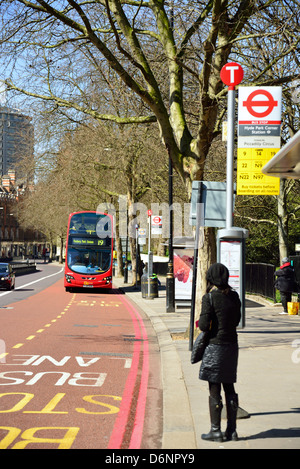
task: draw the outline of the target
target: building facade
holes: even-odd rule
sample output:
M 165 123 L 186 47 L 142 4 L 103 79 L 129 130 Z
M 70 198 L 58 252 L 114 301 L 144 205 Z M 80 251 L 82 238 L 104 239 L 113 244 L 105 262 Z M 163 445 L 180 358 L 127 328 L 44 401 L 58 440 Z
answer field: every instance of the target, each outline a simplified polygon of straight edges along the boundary
M 28 168 L 33 159 L 34 147 L 34 135 L 33 126 L 30 118 L 19 111 L 5 106 L 0 106 L 0 176 L 6 176 L 10 170 L 14 170 L 17 181 L 27 179 L 26 168 Z
M 19 111 L 5 106 L 0 106 L 0 259 L 7 259 L 19 257 L 38 257 L 41 253 L 45 245 L 45 238 L 38 232 L 34 230 L 23 230 L 19 225 L 18 219 L 19 203 L 26 191 L 29 191 L 33 189 L 30 169 L 33 169 L 34 141 L 34 133 L 30 118 Z

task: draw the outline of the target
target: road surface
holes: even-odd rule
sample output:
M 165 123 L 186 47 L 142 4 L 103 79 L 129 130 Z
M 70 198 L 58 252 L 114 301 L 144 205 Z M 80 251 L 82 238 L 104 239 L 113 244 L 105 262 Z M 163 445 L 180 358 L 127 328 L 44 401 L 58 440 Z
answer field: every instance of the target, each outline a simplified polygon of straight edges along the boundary
M 119 290 L 115 289 L 108 293 L 98 293 L 92 290 L 67 294 L 63 287 L 63 270 L 61 266 L 50 264 L 38 264 L 38 272 L 16 278 L 16 289 L 10 292 L 0 290 L 0 449 L 7 449 L 154 449 L 160 447 L 162 423 L 162 398 L 159 355 L 156 337 L 148 320 Z

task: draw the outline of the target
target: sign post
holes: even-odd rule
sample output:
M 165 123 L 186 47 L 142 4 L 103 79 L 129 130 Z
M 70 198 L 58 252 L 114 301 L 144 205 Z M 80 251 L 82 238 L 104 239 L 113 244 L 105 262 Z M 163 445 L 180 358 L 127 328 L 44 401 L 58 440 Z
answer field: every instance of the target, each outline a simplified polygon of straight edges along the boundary
M 139 225 L 137 224 L 135 225 L 136 233 L 136 275 L 135 288 L 138 288 L 138 280 L 139 262 L 138 263 L 139 259 L 138 253 L 139 255 L 138 248 L 139 248 L 138 241 L 138 233 Z
M 242 319 L 240 324 L 241 328 L 245 326 L 245 279 L 244 275 L 245 267 L 245 240 L 248 236 L 248 231 L 244 229 L 233 226 L 233 173 L 234 151 L 235 119 L 235 86 L 241 82 L 243 77 L 243 70 L 237 63 L 228 63 L 222 68 L 220 76 L 222 80 L 228 87 L 228 108 L 227 113 L 228 117 L 227 132 L 227 183 L 226 206 L 226 228 L 218 231 L 217 246 L 217 259 L 228 268 L 230 285 L 239 293 L 242 305 L 241 310 Z
M 227 177 L 226 181 L 227 185 L 226 194 L 226 228 L 232 227 L 233 221 L 233 174 L 234 152 L 235 115 L 235 86 L 241 82 L 243 78 L 243 70 L 241 66 L 234 62 L 224 64 L 220 74 L 221 79 L 228 87 L 227 121 Z
M 152 210 L 148 210 L 148 267 L 147 271 L 148 275 L 148 298 L 150 298 L 150 277 L 152 276 L 153 272 L 153 255 L 151 251 L 151 226 Z

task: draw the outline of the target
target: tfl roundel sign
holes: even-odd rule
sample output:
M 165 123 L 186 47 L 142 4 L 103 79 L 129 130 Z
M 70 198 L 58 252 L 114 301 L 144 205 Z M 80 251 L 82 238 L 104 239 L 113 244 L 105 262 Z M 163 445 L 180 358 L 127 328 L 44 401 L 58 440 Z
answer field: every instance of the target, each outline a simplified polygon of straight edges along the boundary
M 239 87 L 238 106 L 238 118 L 239 124 L 259 123 L 279 125 L 281 124 L 281 87 L 244 87 Z
M 268 116 L 272 112 L 274 108 L 278 106 L 278 100 L 274 99 L 273 95 L 269 91 L 265 89 L 258 89 L 253 91 L 242 104 L 252 116 L 259 118 L 264 118 Z
M 232 62 L 225 64 L 222 68 L 220 74 L 221 79 L 223 83 L 230 87 L 233 87 L 241 83 L 241 82 L 243 78 L 243 70 L 241 66 L 237 63 L 233 62 Z

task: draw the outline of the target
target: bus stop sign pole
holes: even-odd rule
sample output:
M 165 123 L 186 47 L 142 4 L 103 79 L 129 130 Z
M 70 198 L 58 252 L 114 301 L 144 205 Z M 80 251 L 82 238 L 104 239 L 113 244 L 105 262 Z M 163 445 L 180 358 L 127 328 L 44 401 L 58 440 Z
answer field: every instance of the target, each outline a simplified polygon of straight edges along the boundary
M 234 289 L 239 292 L 242 305 L 241 310 L 242 316 L 240 326 L 245 327 L 245 240 L 248 236 L 248 230 L 241 228 L 233 227 L 233 185 L 234 153 L 235 115 L 235 86 L 241 82 L 243 77 L 243 71 L 239 64 L 233 62 L 227 64 L 222 68 L 220 76 L 222 80 L 228 87 L 228 105 L 227 114 L 228 118 L 227 129 L 227 170 L 226 193 L 226 229 L 218 230 L 217 249 L 218 262 L 225 264 L 229 271 L 229 278 Z
M 223 263 L 228 266 L 229 276 L 232 270 L 238 274 L 238 288 L 242 304 L 241 311 L 241 319 L 240 326 L 245 327 L 245 303 L 244 299 L 245 293 L 245 238 L 248 237 L 248 231 L 244 229 L 233 226 L 233 185 L 234 153 L 235 110 L 235 87 L 243 80 L 243 70 L 241 66 L 234 62 L 224 64 L 220 74 L 221 80 L 228 86 L 227 129 L 227 167 L 226 200 L 226 229 L 218 231 L 217 249 L 218 253 L 218 261 Z M 238 406 L 237 418 L 242 418 L 249 417 L 249 413 Z
M 226 205 L 226 228 L 232 227 L 233 223 L 233 185 L 234 151 L 235 114 L 235 86 L 241 82 L 243 78 L 243 70 L 241 66 L 235 62 L 231 62 L 224 65 L 221 70 L 220 77 L 224 84 L 228 85 L 228 94 L 227 117 L 227 172 Z

